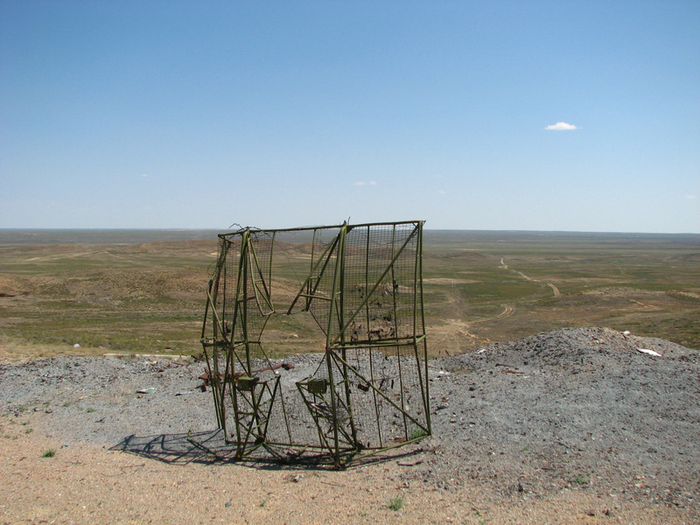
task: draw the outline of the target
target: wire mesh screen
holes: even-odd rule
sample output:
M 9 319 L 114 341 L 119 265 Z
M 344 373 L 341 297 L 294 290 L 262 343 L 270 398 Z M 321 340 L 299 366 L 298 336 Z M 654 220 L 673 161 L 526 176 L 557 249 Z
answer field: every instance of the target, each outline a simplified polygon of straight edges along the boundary
M 221 235 L 220 254 L 210 284 L 202 334 L 217 418 L 238 458 L 269 455 L 279 458 L 312 453 L 328 456 L 337 467 L 355 457 L 415 441 L 431 433 L 422 288 L 422 221 L 405 222 L 275 230 L 243 230 Z M 281 357 L 286 354 L 312 352 L 298 370 L 285 364 Z

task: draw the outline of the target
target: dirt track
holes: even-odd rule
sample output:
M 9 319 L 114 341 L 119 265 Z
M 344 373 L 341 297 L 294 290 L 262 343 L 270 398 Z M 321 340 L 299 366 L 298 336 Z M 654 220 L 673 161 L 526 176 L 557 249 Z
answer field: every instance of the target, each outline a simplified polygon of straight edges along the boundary
M 662 340 L 640 338 L 601 328 L 559 330 L 512 343 L 493 344 L 478 352 L 432 361 L 430 373 L 434 436 L 418 444 L 344 471 L 264 463 L 241 465 L 215 458 L 190 445 L 185 438 L 189 429 L 203 436 L 216 434 L 211 398 L 197 389 L 202 366 L 95 358 L 64 357 L 0 368 L 1 453 L 6 459 L 0 470 L 0 523 L 38 522 L 75 523 L 449 523 L 697 523 L 700 519 L 700 353 Z M 388 506 L 394 498 L 403 498 L 399 511 Z M 157 389 L 152 395 L 135 393 L 146 386 Z M 301 365 L 314 356 L 293 356 Z M 40 457 L 48 449 L 56 450 L 55 457 Z M 654 350 L 660 357 L 638 351 Z

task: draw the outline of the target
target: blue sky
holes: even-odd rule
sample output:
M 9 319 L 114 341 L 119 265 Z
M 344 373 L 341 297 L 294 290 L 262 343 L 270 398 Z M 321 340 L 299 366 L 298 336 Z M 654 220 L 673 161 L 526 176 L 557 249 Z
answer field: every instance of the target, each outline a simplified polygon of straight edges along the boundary
M 359 222 L 426 219 L 425 228 L 700 233 L 700 3 L 696 1 L 383 1 L 155 2 L 157 1 L 0 1 L 0 228 L 228 228 L 232 223 L 268 228 Z

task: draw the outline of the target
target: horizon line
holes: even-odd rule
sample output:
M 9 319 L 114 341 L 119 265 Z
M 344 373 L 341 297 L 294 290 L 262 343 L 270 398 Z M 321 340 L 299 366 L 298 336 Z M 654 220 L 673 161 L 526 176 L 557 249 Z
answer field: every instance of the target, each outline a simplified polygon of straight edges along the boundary
M 0 227 L 0 231 L 26 232 L 79 231 L 154 231 L 182 232 L 209 231 L 221 232 L 226 231 L 237 231 L 232 228 L 192 227 L 116 227 Z M 428 228 L 424 227 L 424 231 L 467 232 L 489 232 L 512 233 L 542 233 L 595 234 L 621 234 L 644 235 L 700 235 L 700 232 L 687 231 L 683 232 L 641 231 L 632 231 L 610 230 L 605 231 L 595 230 L 569 230 L 519 229 L 492 229 L 480 228 L 476 229 L 464 228 Z M 309 226 L 305 225 L 299 228 L 307 228 L 332 227 L 338 225 L 317 225 Z M 254 228 L 263 230 L 280 229 L 278 228 Z M 362 225 L 374 224 L 370 222 Z

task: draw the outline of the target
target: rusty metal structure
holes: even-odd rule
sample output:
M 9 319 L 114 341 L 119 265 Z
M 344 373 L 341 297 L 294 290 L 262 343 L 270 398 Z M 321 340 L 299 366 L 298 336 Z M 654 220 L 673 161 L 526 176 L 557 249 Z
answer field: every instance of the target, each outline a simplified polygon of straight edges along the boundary
M 287 460 L 312 455 L 340 467 L 360 457 L 417 441 L 431 434 L 429 389 L 422 281 L 423 221 L 398 222 L 267 230 L 248 228 L 220 235 L 220 250 L 208 291 L 201 336 L 218 424 L 238 459 L 268 457 Z M 285 363 L 282 356 L 308 352 L 308 371 Z M 306 349 L 298 334 L 313 334 L 312 347 Z

